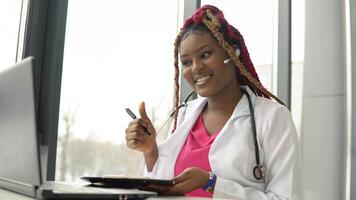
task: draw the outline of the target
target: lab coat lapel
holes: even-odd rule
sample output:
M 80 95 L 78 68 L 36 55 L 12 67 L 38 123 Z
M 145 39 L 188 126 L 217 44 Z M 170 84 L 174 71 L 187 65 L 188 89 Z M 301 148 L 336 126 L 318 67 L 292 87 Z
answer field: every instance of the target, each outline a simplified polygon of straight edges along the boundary
M 199 98 L 187 104 L 189 106 L 183 109 L 187 109 L 182 112 L 184 118 L 181 124 L 177 125 L 177 129 L 175 131 L 165 142 L 160 145 L 160 152 L 167 155 L 171 155 L 171 158 L 175 160 L 177 157 L 192 127 L 196 121 L 207 101 L 207 98 Z M 232 115 L 227 123 L 241 116 L 250 115 L 248 100 L 245 94 L 239 102 L 235 108 Z M 253 107 L 255 105 L 256 95 L 246 86 L 240 86 L 244 89 L 249 93 Z M 220 131 L 224 132 L 224 128 Z M 172 148 L 173 145 L 177 148 Z
M 188 134 L 189 134 L 192 127 L 196 121 L 204 106 L 206 102 L 206 98 L 200 98 L 196 100 L 195 99 L 192 103 L 188 103 L 188 107 L 183 108 L 187 110 L 182 110 L 181 117 L 185 117 L 184 118 L 181 123 L 177 125 L 177 129 L 169 136 L 165 142 L 159 145 L 160 156 L 166 160 L 167 170 L 168 177 L 174 177 L 174 168 L 176 160 L 182 148 L 182 147 L 186 140 Z
M 248 116 L 250 115 L 250 111 L 248 99 L 246 95 L 243 95 L 242 97 L 236 106 L 231 116 L 224 126 L 221 130 L 219 134 L 216 138 L 212 145 L 210 152 L 211 153 L 215 151 L 215 149 L 217 145 L 218 147 L 221 142 L 221 137 L 225 137 L 227 135 L 232 134 L 230 133 L 235 131 L 230 129 L 232 128 L 229 128 L 231 123 L 236 123 L 236 119 L 240 118 L 238 117 Z M 253 107 L 255 107 L 256 95 L 246 86 L 240 86 L 241 88 L 246 90 L 250 96 L 251 102 Z
M 197 102 L 188 103 L 188 107 L 184 108 L 185 110 L 182 112 L 184 116 L 180 116 L 184 118 L 181 124 L 177 125 L 177 129 L 169 136 L 165 142 L 160 145 L 160 150 L 161 154 L 170 155 L 171 158 L 175 161 L 191 129 L 195 123 L 203 108 L 206 103 L 206 99 L 204 98 L 200 98 L 196 100 Z M 171 148 L 174 147 L 176 148 Z
M 235 119 L 242 116 L 249 115 L 250 115 L 250 111 L 248 99 L 246 95 L 243 95 L 243 96 L 238 103 L 235 108 L 229 120 L 228 121 Z M 246 86 L 241 86 L 241 88 L 246 90 L 246 91 L 249 95 L 251 100 L 252 106 L 255 107 L 256 95 Z
M 168 173 L 168 177 L 174 177 L 174 168 L 176 160 L 182 148 L 191 129 L 195 123 L 198 117 L 202 111 L 207 101 L 206 98 L 199 98 L 189 103 L 187 108 L 182 108 L 187 110 L 182 110 L 181 114 L 183 118 L 180 124 L 177 125 L 177 129 L 163 143 L 159 145 L 160 156 L 164 159 L 167 166 Z M 243 116 L 250 114 L 248 104 L 248 100 L 245 94 L 236 107 L 227 123 L 233 123 L 234 119 Z M 215 140 L 212 145 L 212 150 L 213 150 L 220 139 L 223 136 L 225 131 L 228 132 L 232 130 L 225 130 L 228 124 L 226 124 L 219 134 Z M 250 94 L 252 103 L 254 106 L 256 97 L 254 93 L 248 88 L 244 88 Z

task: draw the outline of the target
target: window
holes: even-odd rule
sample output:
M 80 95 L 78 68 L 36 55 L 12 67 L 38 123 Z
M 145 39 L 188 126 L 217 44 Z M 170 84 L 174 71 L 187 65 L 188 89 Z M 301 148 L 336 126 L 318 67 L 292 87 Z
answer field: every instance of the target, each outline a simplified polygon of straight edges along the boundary
M 272 91 L 272 81 L 273 37 L 273 1 L 253 0 L 247 1 L 243 0 L 227 1 L 205 0 L 201 0 L 201 6 L 208 4 L 216 6 L 224 12 L 225 17 L 229 23 L 239 30 L 243 36 L 252 61 L 260 78 L 261 83 L 270 91 Z
M 292 64 L 292 71 L 291 78 L 292 76 L 291 88 L 291 112 L 298 132 L 300 137 L 301 122 L 302 104 L 302 94 L 303 90 L 302 89 L 303 77 L 304 55 L 304 42 L 305 32 L 304 34 L 305 26 L 305 2 L 301 1 L 293 0 L 292 3 L 292 44 L 291 48 L 292 48 L 291 54 Z
M 10 66 L 16 62 L 17 52 L 17 48 L 19 33 L 20 22 L 21 16 L 22 0 L 14 0 L 10 1 L 0 1 L 0 30 L 1 28 L 0 35 L 0 71 L 6 67 Z
M 125 108 L 129 107 L 138 115 L 138 106 L 141 100 L 146 102 L 146 110 L 157 129 L 164 122 L 172 108 L 173 98 L 173 78 L 174 74 L 173 59 L 173 45 L 177 32 L 178 2 L 159 0 L 154 2 L 144 1 L 128 1 L 123 2 L 114 0 L 103 2 L 99 0 L 79 0 L 68 2 L 68 10 L 64 53 L 58 137 L 56 180 L 76 180 L 79 176 L 88 175 L 119 174 L 138 174 L 141 158 L 141 153 L 126 148 L 125 139 L 125 130 L 128 124 L 132 120 L 125 112 Z M 158 139 L 166 137 L 164 131 L 158 134 Z
M 244 38 L 252 60 L 262 83 L 269 91 L 272 91 L 272 86 L 273 34 L 273 15 L 276 13 L 273 13 L 274 6 L 272 1 L 264 1 L 260 0 L 246 1 L 241 0 L 237 1 L 224 1 L 202 0 L 202 5 L 209 4 L 219 7 L 224 13 L 227 20 L 240 31 Z M 292 65 L 291 100 L 291 111 L 298 133 L 300 133 L 302 104 L 302 91 L 303 73 L 304 51 L 304 21 L 305 17 L 304 5 L 305 1 L 296 1 L 292 0 L 292 20 L 291 24 L 292 30 L 292 48 L 291 53 Z

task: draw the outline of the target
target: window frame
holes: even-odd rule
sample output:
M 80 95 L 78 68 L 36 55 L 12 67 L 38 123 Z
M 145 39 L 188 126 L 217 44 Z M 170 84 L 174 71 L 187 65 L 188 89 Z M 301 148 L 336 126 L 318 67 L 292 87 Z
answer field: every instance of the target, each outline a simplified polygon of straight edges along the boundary
M 351 11 L 353 11 L 356 9 L 356 0 L 345 0 L 345 4 L 346 34 L 346 42 L 345 40 L 346 48 L 346 108 L 346 128 L 347 132 L 346 139 L 346 171 L 345 175 L 346 185 L 344 192 L 345 192 L 345 199 L 356 199 L 356 192 L 353 192 L 351 188 L 355 188 L 355 182 L 356 174 L 355 169 L 356 171 L 356 113 L 356 79 L 355 81 L 356 73 L 356 56 L 354 56 L 356 51 L 356 13 Z
M 281 0 L 277 1 L 274 1 L 275 5 L 274 8 L 277 12 L 274 21 L 278 26 L 274 25 L 274 34 L 273 57 L 273 65 L 272 69 L 273 73 L 272 82 L 272 92 L 285 103 L 286 106 L 290 111 L 291 107 L 291 70 L 292 66 L 291 57 L 291 19 L 291 0 Z
M 66 25 L 68 0 L 57 1 L 35 0 L 29 0 L 28 13 L 22 58 L 29 56 L 35 56 L 34 66 L 35 94 L 36 111 L 38 122 L 38 132 L 41 149 L 41 155 L 45 160 L 46 180 L 54 180 L 55 176 L 57 145 L 59 110 L 60 102 L 61 81 L 63 62 L 64 46 Z M 279 0 L 277 4 L 278 10 L 276 21 L 278 25 L 275 38 L 279 45 L 273 47 L 276 48 L 273 70 L 275 79 L 273 83 L 274 92 L 285 102 L 287 106 L 290 110 L 291 81 L 291 0 Z M 190 16 L 201 4 L 201 0 L 184 0 L 184 19 Z M 182 101 L 186 95 L 190 93 L 191 88 L 180 76 L 181 85 L 180 98 Z
M 33 69 L 34 77 L 35 99 L 38 138 L 40 149 L 40 154 L 43 177 L 46 180 L 54 180 L 55 176 L 56 157 L 57 147 L 57 135 L 59 112 L 59 105 L 63 57 L 67 7 L 68 5 L 68 0 L 55 1 L 37 0 L 29 0 L 28 10 L 28 14 L 26 22 L 24 45 L 22 55 L 22 59 L 30 56 L 34 57 Z

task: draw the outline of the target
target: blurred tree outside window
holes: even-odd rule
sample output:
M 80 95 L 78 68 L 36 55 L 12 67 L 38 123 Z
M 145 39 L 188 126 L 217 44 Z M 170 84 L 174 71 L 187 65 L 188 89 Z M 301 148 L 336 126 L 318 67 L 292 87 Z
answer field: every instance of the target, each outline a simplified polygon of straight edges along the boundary
M 101 1 L 97 0 L 77 0 L 68 2 L 68 8 L 61 90 L 57 153 L 56 180 L 67 180 L 76 181 L 81 176 L 94 175 L 120 174 L 137 175 L 141 167 L 142 157 L 141 153 L 128 149 L 125 142 L 125 130 L 128 124 L 132 119 L 125 113 L 125 108 L 130 108 L 139 117 L 138 106 L 141 101 L 145 101 L 147 112 L 157 129 L 163 124 L 173 106 L 173 78 L 174 74 L 173 45 L 177 33 L 178 9 L 178 1 L 155 0 L 155 3 L 144 1 L 127 1 L 123 2 L 114 0 Z M 158 140 L 162 141 L 168 130 L 168 125 L 158 134 Z

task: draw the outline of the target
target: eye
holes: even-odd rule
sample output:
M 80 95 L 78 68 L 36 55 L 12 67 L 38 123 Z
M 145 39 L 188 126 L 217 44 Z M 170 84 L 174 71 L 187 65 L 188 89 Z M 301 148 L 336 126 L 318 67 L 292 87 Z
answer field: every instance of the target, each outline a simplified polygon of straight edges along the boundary
M 203 52 L 201 55 L 201 58 L 209 58 L 212 53 L 211 51 L 205 51 L 207 52 Z
M 182 59 L 181 64 L 183 67 L 187 67 L 191 66 L 191 61 L 187 60 L 183 60 Z

